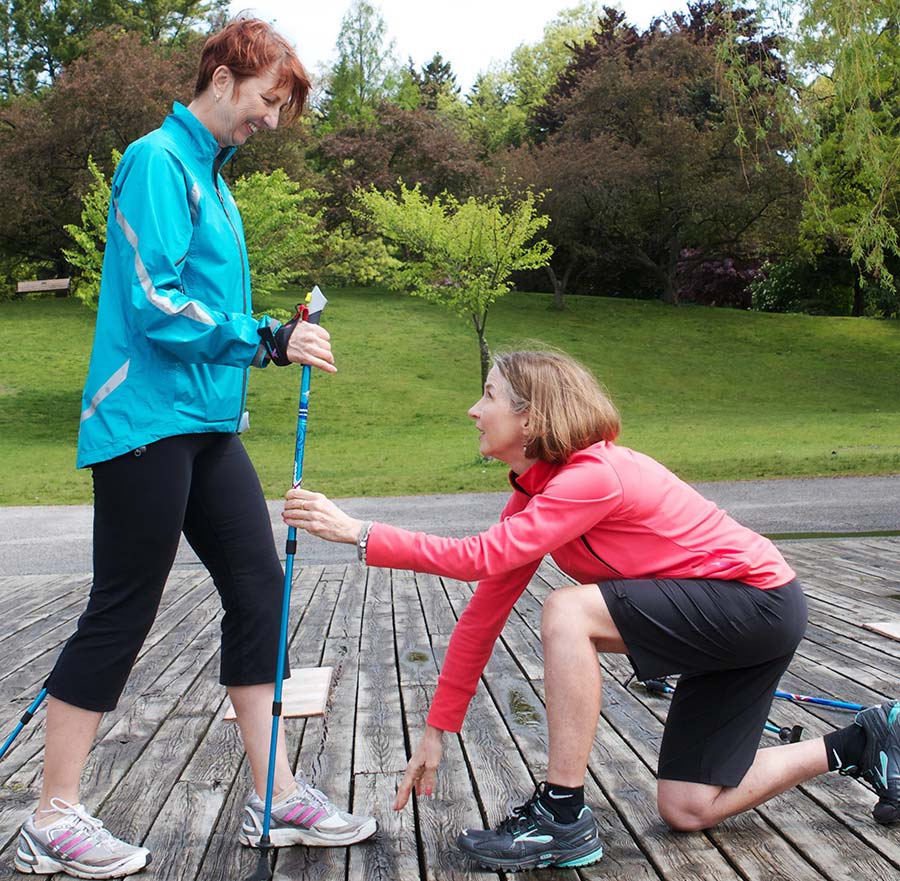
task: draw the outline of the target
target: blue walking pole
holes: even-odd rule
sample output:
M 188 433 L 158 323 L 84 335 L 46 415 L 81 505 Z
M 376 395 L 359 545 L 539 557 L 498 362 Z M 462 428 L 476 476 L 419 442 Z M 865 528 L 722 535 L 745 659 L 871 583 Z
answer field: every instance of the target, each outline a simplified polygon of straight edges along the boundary
M 775 691 L 775 697 L 793 702 L 804 703 L 808 703 L 821 706 L 854 711 L 860 711 L 866 708 L 863 705 L 839 700 L 792 693 L 780 691 Z
M 23 728 L 31 719 L 47 695 L 47 689 L 43 688 L 36 697 L 27 709 L 14 729 L 0 748 L 0 760 L 4 756 L 14 740 Z
M 287 650 L 287 635 L 294 559 L 296 551 L 296 527 L 290 526 L 287 535 L 282 610 L 272 712 L 272 723 L 263 826 L 262 834 L 258 843 L 260 855 L 256 870 L 247 881 L 268 881 L 273 877 L 268 854 L 272 849 L 270 830 L 279 721 L 282 713 L 282 697 L 283 679 Z M 293 484 L 295 488 L 301 485 L 308 410 L 311 370 L 310 365 L 303 365 L 302 371 L 294 461 Z M 318 324 L 327 301 L 317 285 L 307 299 L 307 305 L 301 307 L 303 320 Z

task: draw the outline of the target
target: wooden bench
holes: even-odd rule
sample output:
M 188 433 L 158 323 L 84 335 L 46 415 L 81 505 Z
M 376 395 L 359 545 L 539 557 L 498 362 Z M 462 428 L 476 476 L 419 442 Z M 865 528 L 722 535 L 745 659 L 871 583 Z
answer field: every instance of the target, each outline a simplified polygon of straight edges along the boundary
M 21 294 L 37 292 L 56 291 L 58 296 L 62 296 L 68 293 L 70 289 L 70 278 L 57 278 L 55 279 L 48 279 L 18 282 L 16 288 L 17 295 Z

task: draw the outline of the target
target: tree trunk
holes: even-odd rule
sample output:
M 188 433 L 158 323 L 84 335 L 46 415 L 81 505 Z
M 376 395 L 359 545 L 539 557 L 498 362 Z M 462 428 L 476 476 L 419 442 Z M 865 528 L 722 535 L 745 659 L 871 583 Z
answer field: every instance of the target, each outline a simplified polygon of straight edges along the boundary
M 681 305 L 675 285 L 675 275 L 678 262 L 678 258 L 681 252 L 681 246 L 679 241 L 673 238 L 669 243 L 669 252 L 668 259 L 665 265 L 658 268 L 662 285 L 662 301 L 669 305 Z
M 486 322 L 487 313 L 485 312 L 481 317 L 480 323 L 478 314 L 472 314 L 473 321 L 478 337 L 480 353 L 481 371 L 481 387 L 483 388 L 486 382 L 488 373 L 490 369 L 490 361 L 491 359 L 489 347 L 484 333 L 484 329 Z
M 552 308 L 556 311 L 565 311 L 564 295 L 568 286 L 568 282 L 575 262 L 574 258 L 568 262 L 561 280 L 551 265 L 545 267 L 549 278 L 553 287 L 553 299 Z
M 663 302 L 669 305 L 678 306 L 680 303 L 674 283 L 673 274 L 660 267 L 659 275 L 662 286 L 662 291 L 661 298 Z
M 858 272 L 854 272 L 853 301 L 851 313 L 851 317 L 863 317 L 865 310 L 865 298 L 862 286 L 862 280 Z

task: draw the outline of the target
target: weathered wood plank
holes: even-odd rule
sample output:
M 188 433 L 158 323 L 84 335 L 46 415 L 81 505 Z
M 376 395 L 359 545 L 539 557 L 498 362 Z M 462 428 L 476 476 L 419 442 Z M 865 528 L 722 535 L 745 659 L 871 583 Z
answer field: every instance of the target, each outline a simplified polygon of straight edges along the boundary
M 418 856 L 416 818 L 411 808 L 403 812 L 395 812 L 389 809 L 402 775 L 398 774 L 365 773 L 354 775 L 355 811 L 374 815 L 378 818 L 379 828 L 374 837 L 368 841 L 349 849 L 349 860 L 348 881 L 418 881 L 421 876 Z M 296 874 L 288 877 L 296 878 L 308 876 Z
M 474 585 L 404 572 L 369 570 L 352 564 L 299 568 L 292 593 L 289 654 L 294 667 L 330 664 L 337 672 L 324 718 L 286 721 L 287 748 L 310 779 L 339 804 L 377 817 L 381 828 L 373 841 L 350 849 L 283 848 L 274 860 L 277 880 L 342 881 L 498 878 L 465 861 L 454 846 L 457 829 L 495 823 L 546 774 L 547 751 L 539 632 L 542 603 L 551 589 L 571 582 L 551 563 L 544 563 L 513 611 L 479 687 L 461 735 L 445 735 L 445 755 L 433 797 L 417 799 L 397 814 L 390 809 L 410 746 L 418 741 L 450 634 Z M 247 877 L 256 866 L 257 853 L 238 847 L 236 835 L 251 780 L 236 725 L 221 721 L 224 692 L 218 684 L 219 599 L 202 568 L 173 571 L 157 619 L 116 712 L 105 717 L 85 776 L 85 797 L 115 831 L 154 848 L 149 876 L 200 881 Z M 625 685 L 631 671 L 626 658 L 604 655 L 605 704 L 586 779 L 586 795 L 600 826 L 607 853 L 596 867 L 540 873 L 545 881 L 585 879 L 700 881 L 851 881 L 863 877 L 886 881 L 900 875 L 900 838 L 871 820 L 872 795 L 859 782 L 826 774 L 704 834 L 674 835 L 656 815 L 654 768 L 668 700 Z M 784 550 L 807 586 L 811 617 L 810 629 L 782 683 L 784 689 L 870 703 L 893 695 L 900 677 L 899 644 L 862 628 L 864 613 L 898 608 L 900 539 L 881 538 L 786 544 Z M 44 579 L 0 577 L 0 656 L 12 669 L 0 668 L 0 723 L 17 717 L 46 674 L 83 605 L 90 578 L 49 576 Z M 34 804 L 43 736 L 40 717 L 27 728 L 0 767 L 3 812 L 0 816 L 0 865 L 7 866 L 18 825 Z M 775 725 L 802 724 L 807 739 L 848 723 L 853 715 L 775 700 L 770 716 Z M 776 745 L 777 738 L 766 734 L 762 746 Z

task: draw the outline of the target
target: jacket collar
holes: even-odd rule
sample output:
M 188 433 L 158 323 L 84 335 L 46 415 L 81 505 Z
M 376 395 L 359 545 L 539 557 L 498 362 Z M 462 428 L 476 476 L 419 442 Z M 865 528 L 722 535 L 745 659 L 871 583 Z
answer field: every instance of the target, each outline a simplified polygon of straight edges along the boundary
M 522 492 L 530 497 L 542 492 L 550 480 L 557 472 L 560 466 L 540 460 L 528 467 L 520 476 L 513 471 L 509 471 L 509 481 L 514 490 Z
M 220 147 L 212 134 L 188 108 L 179 102 L 174 102 L 172 112 L 164 122 L 163 126 L 180 132 L 182 136 L 186 137 L 192 149 L 196 151 L 200 159 L 215 165 L 217 171 L 235 152 L 235 147 Z

